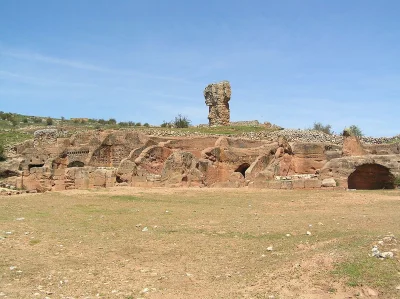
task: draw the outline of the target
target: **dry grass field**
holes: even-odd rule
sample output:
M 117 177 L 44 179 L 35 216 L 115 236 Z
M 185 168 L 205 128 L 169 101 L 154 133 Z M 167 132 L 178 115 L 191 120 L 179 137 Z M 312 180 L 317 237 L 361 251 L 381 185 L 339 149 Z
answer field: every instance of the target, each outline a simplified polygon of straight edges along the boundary
M 163 189 L 115 188 L 98 190 L 57 192 L 0 197 L 0 298 L 268 298 L 400 298 L 400 242 L 395 239 L 400 236 L 400 191 L 295 191 L 232 189 Z M 369 255 L 374 244 L 382 251 L 392 251 L 395 258 L 382 260 Z

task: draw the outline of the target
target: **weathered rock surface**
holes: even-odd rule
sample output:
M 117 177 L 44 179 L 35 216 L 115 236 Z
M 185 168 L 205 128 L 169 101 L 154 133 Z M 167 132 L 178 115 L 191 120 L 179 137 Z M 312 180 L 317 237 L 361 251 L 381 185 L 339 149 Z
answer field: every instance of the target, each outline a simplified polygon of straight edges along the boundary
M 93 131 L 81 132 L 69 137 L 51 130 L 37 133 L 34 140 L 13 146 L 12 156 L 8 161 L 0 163 L 0 179 L 5 184 L 20 189 L 42 191 L 118 186 L 225 187 L 240 187 L 282 189 L 293 189 L 335 187 L 361 189 L 394 188 L 394 180 L 400 173 L 400 164 L 399 144 L 377 145 L 366 145 L 361 142 L 345 138 L 343 146 L 334 142 L 311 142 L 289 141 L 290 137 L 277 135 L 272 140 L 208 136 L 182 137 L 172 136 L 154 136 L 142 134 L 136 131 Z
M 207 86 L 204 91 L 205 102 L 208 107 L 209 105 L 209 112 L 208 117 L 210 126 L 224 126 L 229 125 L 230 121 L 230 114 L 229 103 L 231 95 L 231 87 L 229 81 L 223 81 L 218 83 L 214 83 Z

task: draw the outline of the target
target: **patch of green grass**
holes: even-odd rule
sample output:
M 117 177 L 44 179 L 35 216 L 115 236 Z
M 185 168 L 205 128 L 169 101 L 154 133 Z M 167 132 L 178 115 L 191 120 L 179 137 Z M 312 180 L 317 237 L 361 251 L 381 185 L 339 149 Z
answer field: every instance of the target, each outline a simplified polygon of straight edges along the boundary
M 213 134 L 220 135 L 235 135 L 243 133 L 254 132 L 268 131 L 269 132 L 276 131 L 276 129 L 266 129 L 265 127 L 261 126 L 218 126 L 214 127 L 193 127 L 178 129 L 168 129 L 168 130 L 194 133 L 196 132 L 204 134 L 208 134 L 213 135 Z
M 33 135 L 15 130 L 0 130 L 0 144 L 4 145 L 5 146 L 20 143 L 22 142 L 33 138 Z
M 387 259 L 383 260 L 363 255 L 344 262 L 337 264 L 333 273 L 335 275 L 345 279 L 348 285 L 352 287 L 366 285 L 384 290 L 395 289 L 400 281 L 398 274 L 400 267 L 399 263 L 394 259 Z

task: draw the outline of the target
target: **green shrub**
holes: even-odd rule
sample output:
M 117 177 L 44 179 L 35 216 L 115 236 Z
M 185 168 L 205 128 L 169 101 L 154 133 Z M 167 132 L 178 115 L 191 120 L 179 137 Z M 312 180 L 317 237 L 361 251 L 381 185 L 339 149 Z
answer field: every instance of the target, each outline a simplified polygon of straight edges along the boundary
M 28 119 L 27 118 L 23 118 L 23 123 L 28 123 Z
M 138 122 L 134 125 L 137 126 L 141 126 L 141 122 Z
M 322 123 L 318 122 L 314 122 L 312 129 L 313 130 L 315 130 L 323 132 L 327 134 L 330 134 L 331 136 L 332 132 L 331 129 L 331 125 L 327 124 L 329 125 L 323 125 Z
M 171 128 L 172 126 L 170 122 L 163 121 L 163 122 L 160 126 L 163 128 Z
M 186 116 L 181 116 L 183 115 L 179 114 L 172 123 L 175 128 L 188 128 L 191 122 Z
M 42 123 L 42 119 L 38 117 L 34 117 L 33 120 L 34 123 Z
M 117 123 L 116 119 L 112 118 L 111 117 L 108 121 L 108 124 L 113 125 L 115 125 Z
M 46 119 L 46 123 L 48 127 L 49 126 L 53 125 L 53 119 L 49 117 Z
M 150 127 L 149 122 L 148 124 L 147 122 L 142 125 L 145 127 Z
M 400 187 L 400 176 L 396 176 L 398 177 L 395 177 L 394 184 L 396 187 Z
M 17 126 L 18 123 L 16 119 L 15 118 L 11 118 L 10 121 L 13 127 L 14 125 L 14 127 Z

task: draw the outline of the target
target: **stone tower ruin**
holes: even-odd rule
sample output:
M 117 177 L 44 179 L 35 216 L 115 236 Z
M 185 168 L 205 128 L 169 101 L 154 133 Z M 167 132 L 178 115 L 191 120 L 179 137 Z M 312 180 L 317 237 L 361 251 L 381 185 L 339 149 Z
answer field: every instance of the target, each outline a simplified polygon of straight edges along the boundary
M 208 107 L 209 105 L 209 112 L 208 117 L 210 126 L 225 126 L 230 124 L 230 116 L 229 103 L 231 95 L 231 87 L 229 81 L 222 81 L 222 82 L 210 84 L 205 88 L 204 92 L 205 102 Z

